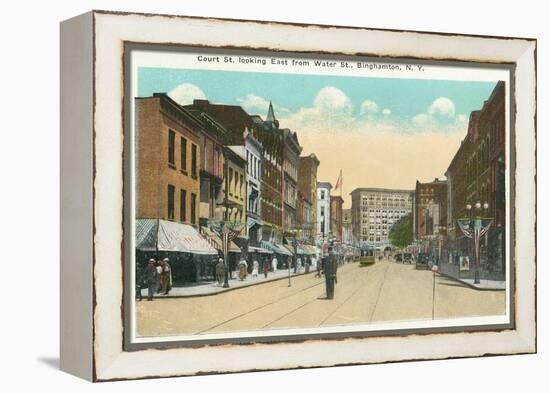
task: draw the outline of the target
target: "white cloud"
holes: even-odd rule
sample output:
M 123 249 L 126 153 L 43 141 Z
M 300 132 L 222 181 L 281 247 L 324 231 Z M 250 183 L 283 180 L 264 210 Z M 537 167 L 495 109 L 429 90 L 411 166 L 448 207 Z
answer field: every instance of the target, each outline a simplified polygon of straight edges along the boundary
M 432 102 L 425 113 L 418 114 L 412 118 L 412 124 L 415 126 L 422 127 L 423 130 L 430 129 L 438 129 L 442 131 L 448 130 L 447 131 L 456 129 L 458 125 L 460 128 L 464 123 L 464 115 L 455 116 L 455 111 L 456 111 L 454 102 L 450 99 L 446 97 L 439 97 Z
M 269 101 L 264 98 L 251 93 L 244 98 L 245 99 L 240 99 L 236 100 L 244 107 L 244 109 L 250 112 L 255 112 L 262 114 L 266 114 L 268 110 L 269 106 Z
M 253 114 L 258 114 L 264 117 L 267 115 L 268 110 L 269 106 L 269 102 L 266 98 L 250 93 L 244 98 L 238 98 L 237 100 L 240 104 L 248 113 Z M 274 110 L 276 118 L 283 116 L 289 113 L 289 110 L 286 108 L 278 106 L 276 103 L 272 103 Z
M 186 83 L 184 83 L 177 86 L 167 94 L 175 101 L 181 105 L 185 105 L 192 104 L 194 99 L 207 99 L 205 94 L 197 85 Z
M 296 131 L 307 128 L 323 131 L 334 132 L 345 129 L 349 129 L 354 120 L 352 113 L 353 107 L 350 99 L 341 90 L 331 86 L 327 86 L 319 90 L 313 102 L 313 106 L 300 108 L 296 113 L 281 116 L 280 121 L 282 126 L 290 128 Z
M 377 103 L 373 101 L 369 100 L 365 100 L 361 105 L 360 110 L 360 114 L 363 116 L 371 116 L 376 114 L 379 112 L 379 108 Z
M 414 116 L 412 120 L 415 125 L 425 125 L 431 122 L 431 120 L 432 120 L 428 114 L 422 113 L 424 114 L 419 114 L 415 116 Z
M 434 100 L 428 109 L 428 114 L 439 120 L 450 119 L 454 118 L 455 114 L 455 106 L 453 101 L 446 97 L 440 97 Z
M 351 113 L 352 106 L 349 98 L 339 89 L 334 87 L 329 86 L 321 89 L 318 93 L 314 101 L 314 107 L 318 108 L 322 112 L 330 112 L 328 113 L 337 112 L 347 112 Z
M 383 115 L 387 116 L 391 115 L 392 111 L 390 109 L 386 108 L 385 109 L 384 108 L 382 112 L 383 114 Z
M 464 114 L 460 114 L 457 119 L 459 121 L 457 122 L 463 123 L 467 123 L 469 120 L 468 116 L 467 116 Z

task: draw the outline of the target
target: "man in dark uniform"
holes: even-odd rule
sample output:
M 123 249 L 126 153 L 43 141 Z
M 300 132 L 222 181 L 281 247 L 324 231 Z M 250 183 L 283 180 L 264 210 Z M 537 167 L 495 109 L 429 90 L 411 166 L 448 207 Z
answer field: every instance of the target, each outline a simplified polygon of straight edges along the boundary
M 331 245 L 328 250 L 329 254 L 324 260 L 324 270 L 326 286 L 326 291 L 327 299 L 334 299 L 334 290 L 336 280 L 337 266 L 337 261 L 333 251 L 333 246 Z

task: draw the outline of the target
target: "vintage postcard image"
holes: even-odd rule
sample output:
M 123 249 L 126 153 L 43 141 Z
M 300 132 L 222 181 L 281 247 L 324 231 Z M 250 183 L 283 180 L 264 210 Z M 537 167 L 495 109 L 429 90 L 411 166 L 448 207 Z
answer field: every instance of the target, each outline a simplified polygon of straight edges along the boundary
M 132 343 L 181 342 L 215 339 L 262 339 L 310 335 L 432 329 L 510 326 L 513 314 L 510 247 L 510 131 L 511 70 L 502 66 L 467 63 L 423 62 L 246 51 L 158 47 L 151 49 L 137 45 L 126 50 L 128 63 L 127 182 L 131 193 L 125 231 L 130 245 L 126 264 L 129 332 Z

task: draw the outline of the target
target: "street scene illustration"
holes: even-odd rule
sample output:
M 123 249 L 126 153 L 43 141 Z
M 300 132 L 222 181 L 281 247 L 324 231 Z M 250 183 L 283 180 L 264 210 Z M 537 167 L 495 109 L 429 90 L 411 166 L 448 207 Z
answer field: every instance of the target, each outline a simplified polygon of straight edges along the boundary
M 138 87 L 134 100 L 135 194 L 135 315 L 137 336 L 148 337 L 333 326 L 398 321 L 422 321 L 468 317 L 505 315 L 507 307 L 506 205 L 506 87 L 503 81 L 476 81 L 228 71 L 224 70 L 140 67 L 137 77 Z

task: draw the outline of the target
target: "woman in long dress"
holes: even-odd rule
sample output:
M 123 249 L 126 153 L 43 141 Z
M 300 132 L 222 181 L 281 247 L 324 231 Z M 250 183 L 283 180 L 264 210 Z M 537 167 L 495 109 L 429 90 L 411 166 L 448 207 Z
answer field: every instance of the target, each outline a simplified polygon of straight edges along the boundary
M 239 278 L 241 281 L 245 279 L 247 274 L 247 264 L 245 260 L 243 259 L 241 259 L 238 266 L 239 266 Z
M 252 278 L 257 278 L 259 269 L 259 264 L 257 260 L 258 259 L 254 259 L 252 267 Z

